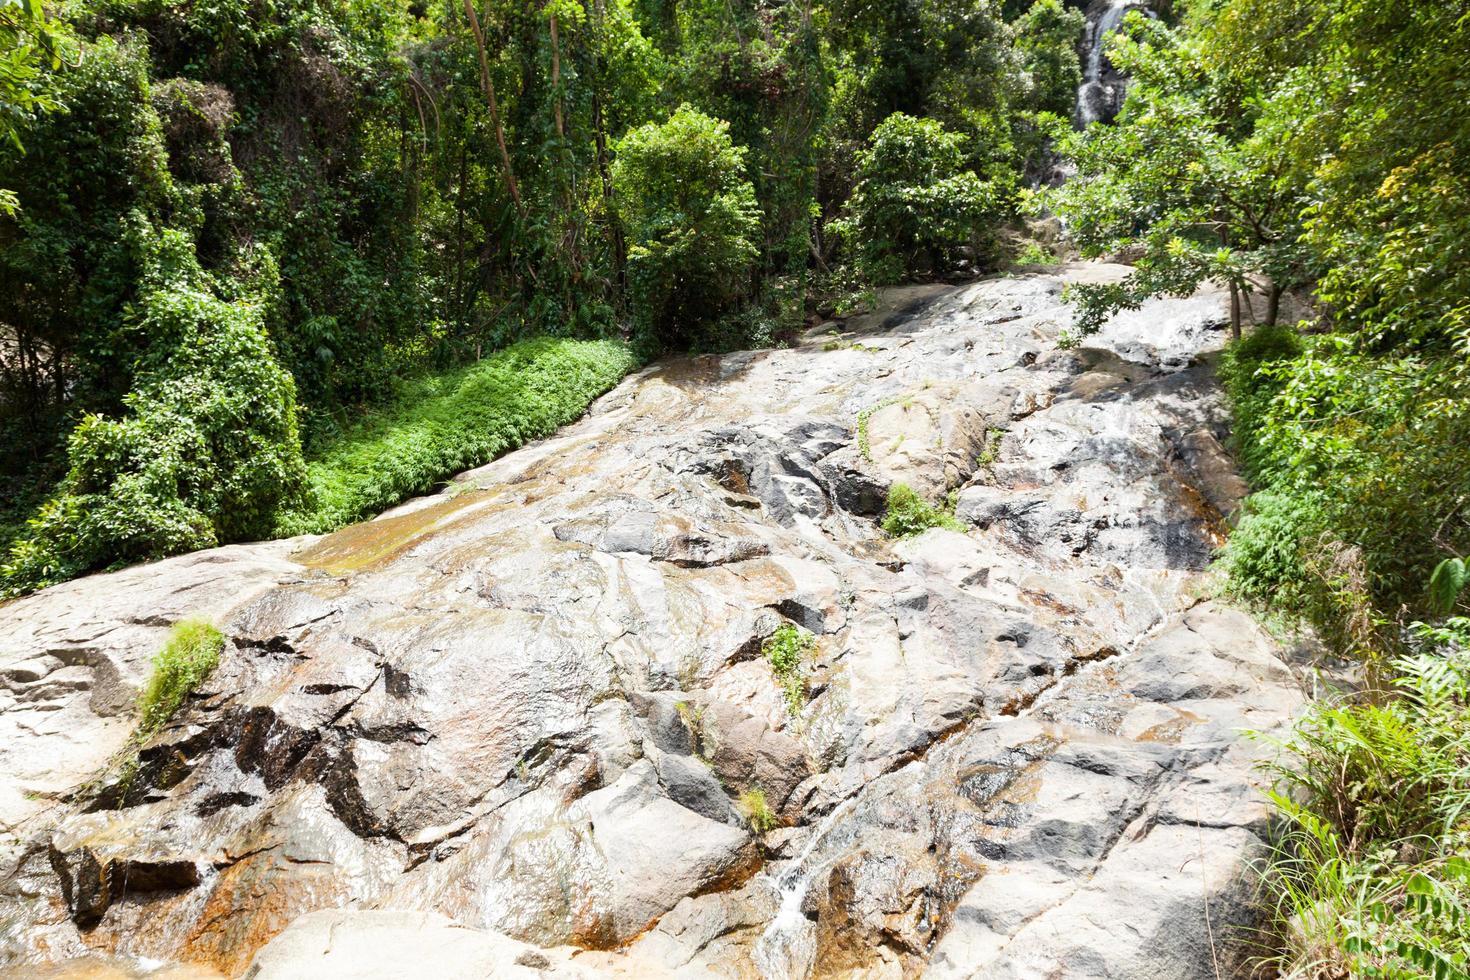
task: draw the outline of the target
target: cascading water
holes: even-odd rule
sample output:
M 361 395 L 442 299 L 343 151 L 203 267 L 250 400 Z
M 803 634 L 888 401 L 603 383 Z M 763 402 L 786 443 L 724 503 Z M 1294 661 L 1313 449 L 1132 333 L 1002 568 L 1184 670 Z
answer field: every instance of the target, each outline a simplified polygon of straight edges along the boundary
M 777 914 L 770 922 L 753 949 L 752 958 L 764 980 L 782 980 L 808 977 L 812 970 L 816 950 L 814 925 L 802 913 L 803 902 L 814 878 L 819 871 L 831 865 L 842 852 L 840 847 L 835 848 L 836 854 L 810 864 L 814 852 L 828 842 L 838 824 L 856 805 L 857 797 L 852 797 L 835 808 L 818 826 L 800 853 L 774 882 L 780 901 Z
M 1141 0 L 1110 0 L 1104 5 L 1096 4 L 1090 9 L 1083 82 L 1078 91 L 1074 122 L 1082 129 L 1093 122 L 1109 122 L 1121 108 L 1128 80 L 1113 67 L 1106 57 L 1105 48 L 1108 37 L 1120 30 L 1127 13 L 1136 9 L 1151 18 L 1158 16 Z

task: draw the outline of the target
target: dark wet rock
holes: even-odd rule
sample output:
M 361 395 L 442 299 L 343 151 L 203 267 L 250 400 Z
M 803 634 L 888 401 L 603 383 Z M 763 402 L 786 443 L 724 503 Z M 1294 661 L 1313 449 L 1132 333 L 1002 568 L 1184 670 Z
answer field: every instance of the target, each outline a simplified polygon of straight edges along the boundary
M 1246 919 L 1246 869 L 1265 835 L 1252 746 L 1239 731 L 1278 729 L 1299 703 L 1290 674 L 1246 617 L 1196 599 L 1201 571 L 1242 489 L 1222 448 L 1224 410 L 1201 346 L 1218 345 L 1219 294 L 1149 306 L 1072 352 L 1052 350 L 1068 315 L 1058 299 L 1064 280 L 1115 278 L 1122 270 L 1077 265 L 1063 274 L 906 288 L 844 327 L 854 344 L 674 360 L 637 373 L 564 431 L 461 477 L 454 491 L 414 501 L 302 548 L 227 549 L 62 587 L 0 609 L 1 764 L 18 777 L 0 903 L 0 964 L 106 954 L 205 963 L 229 975 L 375 974 L 407 961 L 424 974 L 667 975 L 1212 976 L 1203 898 L 1217 929 Z M 105 772 L 83 805 L 65 802 L 127 738 L 130 698 L 169 622 L 191 610 L 214 618 L 229 638 L 219 669 L 140 753 L 131 777 Z M 889 486 L 902 480 L 939 503 L 952 490 L 965 525 L 894 542 L 876 527 Z M 783 622 L 811 633 L 789 693 L 761 651 Z M 780 826 L 757 835 L 746 812 L 758 790 Z M 1135 930 L 1108 936 L 1121 907 Z

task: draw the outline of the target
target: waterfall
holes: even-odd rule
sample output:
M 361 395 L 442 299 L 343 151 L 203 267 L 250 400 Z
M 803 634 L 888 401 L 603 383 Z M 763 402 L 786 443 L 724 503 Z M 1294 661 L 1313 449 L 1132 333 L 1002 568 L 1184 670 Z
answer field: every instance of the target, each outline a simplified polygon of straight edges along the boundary
M 1144 0 L 1107 0 L 1106 5 L 1095 5 L 1090 9 L 1083 83 L 1078 90 L 1075 117 L 1076 126 L 1082 129 L 1093 122 L 1109 122 L 1121 108 L 1128 81 L 1106 60 L 1105 47 L 1108 37 L 1120 30 L 1125 15 L 1131 10 L 1138 10 L 1150 17 L 1156 16 Z

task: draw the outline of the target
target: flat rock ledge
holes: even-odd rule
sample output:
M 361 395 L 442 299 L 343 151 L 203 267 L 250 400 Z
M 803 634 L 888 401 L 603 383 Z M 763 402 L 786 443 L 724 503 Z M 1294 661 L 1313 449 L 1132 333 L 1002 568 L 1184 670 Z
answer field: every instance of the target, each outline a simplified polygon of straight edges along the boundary
M 225 548 L 66 584 L 0 608 L 0 876 L 0 975 L 71 977 L 488 977 L 557 976 L 1217 978 L 1245 970 L 1257 915 L 1252 871 L 1268 831 L 1257 766 L 1267 749 L 1245 732 L 1280 733 L 1303 703 L 1292 669 L 1250 618 L 1209 598 L 1204 572 L 1246 490 L 1225 450 L 1228 420 L 1210 365 L 1222 339 L 1219 293 L 1145 305 L 1073 350 L 1058 349 L 1065 282 L 1121 276 L 1121 268 L 1087 265 L 1045 275 L 893 290 L 876 313 L 814 332 L 794 348 L 663 362 L 626 379 L 575 426 L 460 477 L 450 489 L 324 538 Z M 210 617 L 228 636 L 220 668 L 120 777 L 135 695 L 168 626 L 186 616 Z M 899 481 L 952 508 L 960 525 L 895 542 L 876 527 L 888 489 Z M 773 675 L 762 645 L 785 622 L 810 634 L 797 681 Z

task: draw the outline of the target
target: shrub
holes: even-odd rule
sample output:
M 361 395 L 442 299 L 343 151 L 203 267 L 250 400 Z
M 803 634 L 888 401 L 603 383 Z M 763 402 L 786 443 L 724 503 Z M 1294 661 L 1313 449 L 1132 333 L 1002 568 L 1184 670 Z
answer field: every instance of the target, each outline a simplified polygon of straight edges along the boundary
M 29 536 L 15 543 L 0 575 L 5 594 L 20 594 L 94 569 L 271 534 L 277 507 L 298 497 L 304 478 L 292 377 L 275 362 L 256 304 L 219 300 L 194 262 L 192 243 L 183 232 L 165 231 L 157 240 L 150 283 L 128 324 L 145 345 L 132 390 L 123 400 L 128 413 L 120 419 L 86 415 L 71 434 L 67 450 L 70 468 L 57 493 L 30 522 Z
M 881 526 L 886 533 L 896 538 L 903 538 L 914 536 L 935 527 L 964 532 L 964 526 L 950 513 L 927 502 L 912 488 L 905 484 L 897 483 L 891 487 L 887 500 L 887 509 Z
M 404 384 L 393 401 L 358 423 L 308 466 L 309 505 L 282 513 L 275 531 L 281 535 L 329 531 L 382 510 L 465 469 L 482 464 L 533 439 L 544 437 L 581 415 L 593 399 L 616 384 L 635 363 L 627 346 L 617 342 L 542 338 L 513 345 L 465 369 Z
M 684 104 L 665 123 L 651 123 L 630 131 L 619 141 L 612 173 L 619 216 L 629 241 L 629 283 L 638 323 L 650 341 L 661 346 L 689 344 L 702 325 L 713 323 L 732 310 L 748 291 L 757 254 L 759 214 L 752 185 L 745 176 L 746 150 L 733 144 L 727 124 Z
M 782 689 L 789 713 L 793 715 L 798 714 L 805 703 L 805 682 L 802 672 L 803 663 L 816 644 L 815 637 L 794 624 L 783 622 L 763 644 L 762 651 Z
M 1284 330 L 1259 330 L 1228 351 L 1221 372 L 1235 410 L 1238 447 L 1248 473 L 1268 497 L 1253 503 L 1225 554 L 1237 594 L 1307 619 L 1330 641 L 1361 648 L 1374 630 L 1378 645 L 1397 645 L 1389 632 L 1367 627 L 1368 621 L 1435 612 L 1425 585 L 1445 555 L 1470 552 L 1470 520 L 1465 515 L 1463 474 L 1470 470 L 1470 405 L 1460 367 L 1451 360 L 1363 353 L 1351 337 L 1336 335 L 1306 339 Z M 1290 557 L 1292 539 L 1299 545 L 1294 559 Z
M 1247 499 L 1240 522 L 1229 538 L 1221 554 L 1221 563 L 1228 577 L 1226 589 L 1234 597 L 1257 607 L 1269 606 L 1288 615 L 1305 616 L 1311 586 L 1304 560 L 1304 546 L 1325 532 L 1320 503 L 1289 493 L 1260 492 Z
M 857 163 L 858 184 L 849 203 L 849 215 L 832 226 L 852 251 L 863 276 L 880 285 L 921 273 L 942 271 L 952 266 L 964 246 L 978 247 L 1001 212 L 997 189 L 966 167 L 965 136 L 947 131 L 938 121 L 894 113 L 877 126 Z
M 139 725 L 133 739 L 141 744 L 162 729 L 185 699 L 217 667 L 224 644 L 224 635 L 209 623 L 198 620 L 185 620 L 174 625 L 164 646 L 154 658 L 152 673 L 138 700 Z
M 742 792 L 738 801 L 739 808 L 746 818 L 752 830 L 758 833 L 765 833 L 778 825 L 779 821 L 776 815 L 770 808 L 763 790 L 756 788 L 750 788 Z
M 1220 378 L 1234 408 L 1236 448 L 1248 473 L 1254 475 L 1260 472 L 1265 461 L 1261 458 L 1261 430 L 1270 409 L 1271 402 L 1285 385 L 1281 370 L 1272 370 L 1271 366 L 1293 361 L 1303 353 L 1304 343 L 1294 326 L 1261 326 L 1230 345 L 1223 354 L 1219 370 Z

